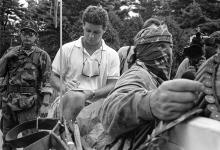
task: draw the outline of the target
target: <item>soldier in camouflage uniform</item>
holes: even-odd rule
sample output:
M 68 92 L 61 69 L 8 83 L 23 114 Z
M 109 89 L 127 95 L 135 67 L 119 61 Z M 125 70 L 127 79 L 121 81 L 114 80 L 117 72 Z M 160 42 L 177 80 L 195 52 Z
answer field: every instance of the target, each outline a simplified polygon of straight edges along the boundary
M 0 60 L 0 77 L 3 78 L 6 85 L 5 90 L 6 94 L 2 99 L 2 121 L 3 141 L 7 132 L 15 126 L 25 121 L 36 119 L 38 116 L 43 117 L 47 117 L 50 96 L 52 92 L 52 89 L 49 82 L 50 78 L 51 70 L 51 61 L 49 55 L 44 51 L 39 48 L 34 44 L 38 36 L 36 23 L 32 21 L 23 21 L 20 32 L 20 36 L 22 43 L 20 46 L 13 47 L 9 48 Z M 3 150 L 13 149 L 5 141 L 3 145 Z M 33 131 L 26 131 L 23 135 L 33 132 Z

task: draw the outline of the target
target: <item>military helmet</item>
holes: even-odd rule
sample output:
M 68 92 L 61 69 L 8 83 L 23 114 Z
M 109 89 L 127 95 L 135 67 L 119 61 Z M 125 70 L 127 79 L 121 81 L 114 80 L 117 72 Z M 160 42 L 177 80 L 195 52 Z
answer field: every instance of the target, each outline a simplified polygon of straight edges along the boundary
M 20 31 L 27 29 L 34 31 L 36 33 L 38 33 L 38 27 L 36 23 L 34 21 L 30 20 L 26 20 L 21 23 L 21 27 Z

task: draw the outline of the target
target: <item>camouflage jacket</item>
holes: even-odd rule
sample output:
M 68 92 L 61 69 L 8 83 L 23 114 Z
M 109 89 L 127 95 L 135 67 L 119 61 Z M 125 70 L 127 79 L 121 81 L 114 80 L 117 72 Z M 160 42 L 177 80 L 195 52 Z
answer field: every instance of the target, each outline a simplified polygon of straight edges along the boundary
M 136 149 L 141 145 L 143 141 L 147 139 L 147 135 L 151 133 L 155 125 L 157 120 L 153 115 L 150 108 L 150 101 L 152 90 L 156 89 L 159 85 L 159 83 L 156 79 L 155 75 L 148 71 L 144 65 L 142 64 L 137 65 L 135 64 L 127 71 L 120 77 L 116 84 L 114 89 L 105 100 L 102 105 L 101 109 L 99 111 L 99 118 L 105 130 L 110 137 L 109 143 L 105 143 L 106 147 L 101 150 L 115 150 L 113 149 L 122 150 L 130 150 Z
M 94 148 L 98 150 L 133 150 L 140 146 L 147 138 L 151 133 L 157 122 L 156 118 L 152 115 L 149 102 L 150 102 L 151 91 L 157 88 L 160 83 L 155 79 L 155 75 L 144 69 L 143 64 L 139 65 L 134 65 L 121 76 L 118 80 L 115 86 L 114 90 L 111 91 L 107 98 L 102 101 L 98 101 L 83 108 L 77 117 L 77 122 L 79 126 L 81 135 L 85 142 L 89 147 Z
M 2 100 L 6 101 L 12 108 L 12 110 L 20 110 L 28 108 L 41 101 L 43 97 L 44 93 L 52 93 L 52 89 L 49 80 L 50 80 L 51 70 L 51 61 L 49 56 L 46 52 L 35 46 L 31 46 L 33 47 L 29 50 L 27 52 L 26 50 L 22 50 L 22 46 L 17 46 L 10 50 L 15 50 L 19 49 L 19 55 L 8 60 L 6 68 L 7 72 L 5 76 L 4 77 L 4 81 L 6 84 L 6 93 Z

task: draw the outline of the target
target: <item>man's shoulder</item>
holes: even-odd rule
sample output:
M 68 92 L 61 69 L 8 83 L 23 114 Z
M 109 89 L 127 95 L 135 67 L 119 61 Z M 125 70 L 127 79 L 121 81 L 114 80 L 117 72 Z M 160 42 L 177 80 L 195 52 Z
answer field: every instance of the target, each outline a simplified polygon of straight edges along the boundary
M 129 70 L 132 72 L 137 72 L 134 74 L 141 76 L 147 76 L 145 75 L 151 76 L 151 75 L 147 69 L 142 67 L 143 66 L 135 64 L 133 65 L 132 66 Z
M 134 82 L 139 83 L 143 84 L 142 83 L 147 87 L 147 85 L 151 85 L 155 86 L 156 84 L 156 82 L 152 75 L 145 69 L 140 66 L 134 64 L 131 68 L 123 73 L 119 79 L 119 82 L 130 82 L 128 83 Z
M 62 50 L 66 52 L 71 51 L 77 48 L 80 48 L 81 47 L 79 41 L 80 40 L 76 40 L 66 43 L 62 46 Z
M 37 46 L 34 46 L 34 49 L 38 52 L 47 52 L 41 48 Z
M 116 61 L 114 60 L 118 59 L 119 61 L 119 56 L 117 52 L 117 51 L 110 47 L 108 47 L 110 48 L 106 50 L 108 58 L 108 60 Z
M 39 47 L 35 46 L 34 45 L 35 53 L 39 53 L 49 55 L 48 52 Z
M 72 41 L 66 43 L 61 47 L 66 48 L 80 47 L 78 48 L 82 47 L 82 35 L 81 37 Z
M 118 54 L 116 50 L 105 44 L 104 44 L 103 48 L 110 56 L 114 55 L 112 56 L 118 56 Z
M 125 58 L 129 56 L 134 53 L 134 50 L 135 46 L 125 46 L 121 47 L 118 51 L 118 55 L 121 57 L 124 57 Z
M 67 47 L 71 47 L 75 46 L 75 45 L 77 41 L 78 40 L 73 40 L 75 41 L 71 41 L 64 44 L 63 45 L 62 47 L 67 48 Z
M 135 47 L 133 46 L 125 46 L 121 47 L 118 51 L 118 53 L 124 53 L 128 51 L 129 49 L 133 49 Z

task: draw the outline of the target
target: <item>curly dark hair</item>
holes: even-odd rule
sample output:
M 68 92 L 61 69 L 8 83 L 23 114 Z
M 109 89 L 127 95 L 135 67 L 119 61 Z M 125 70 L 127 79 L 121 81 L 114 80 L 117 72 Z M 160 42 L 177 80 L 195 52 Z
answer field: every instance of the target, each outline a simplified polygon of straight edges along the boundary
M 106 10 L 99 6 L 93 6 L 91 5 L 87 7 L 84 12 L 82 18 L 83 24 L 85 24 L 85 22 L 86 22 L 97 25 L 102 25 L 104 29 L 106 29 L 108 25 L 109 21 L 109 19 L 108 14 Z

